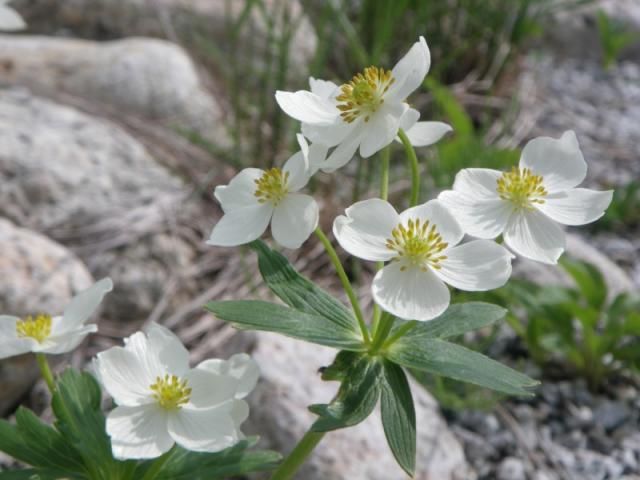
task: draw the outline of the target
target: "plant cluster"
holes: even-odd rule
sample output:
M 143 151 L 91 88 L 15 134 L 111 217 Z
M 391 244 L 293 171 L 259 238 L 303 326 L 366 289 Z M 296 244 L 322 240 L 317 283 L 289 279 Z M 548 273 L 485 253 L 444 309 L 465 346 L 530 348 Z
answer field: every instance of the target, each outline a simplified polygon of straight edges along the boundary
M 514 254 L 554 265 L 564 250 L 562 225 L 583 225 L 601 218 L 613 194 L 579 188 L 587 169 L 574 132 L 566 132 L 558 139 L 543 137 L 532 140 L 524 148 L 518 165 L 505 172 L 481 168 L 462 169 L 451 189 L 428 201 L 420 201 L 421 172 L 415 148 L 433 145 L 452 129 L 446 123 L 420 120 L 420 112 L 406 101 L 422 85 L 430 67 L 431 55 L 425 39 L 421 36 L 391 70 L 371 65 L 341 85 L 311 77 L 309 91 L 275 92 L 276 103 L 290 116 L 301 122 L 300 149 L 280 168 L 246 168 L 214 191 L 224 213 L 213 229 L 208 244 L 227 247 L 247 244 L 256 252 L 261 277 L 283 303 L 254 300 L 210 301 L 206 310 L 240 329 L 268 331 L 336 349 L 335 361 L 322 370 L 322 379 L 341 383 L 332 402 L 308 407 L 318 418 L 291 453 L 275 469 L 272 479 L 290 479 L 327 432 L 363 422 L 380 402 L 382 422 L 390 449 L 402 469 L 413 476 L 416 457 L 416 414 L 406 370 L 414 370 L 468 382 L 512 395 L 528 395 L 538 382 L 479 353 L 451 342 L 452 338 L 496 322 L 506 315 L 502 307 L 482 302 L 452 303 L 450 287 L 466 291 L 488 291 L 505 285 L 511 276 Z M 86 323 L 113 285 L 105 278 L 75 297 L 59 317 L 44 313 L 24 318 L 0 316 L 0 359 L 33 351 L 52 395 L 55 423 L 47 426 L 28 410 L 19 409 L 15 425 L 1 421 L 0 449 L 33 468 L 15 473 L 2 473 L 2 478 L 144 479 L 208 479 L 273 468 L 280 457 L 274 452 L 247 450 L 253 441 L 245 439 L 239 427 L 249 414 L 245 398 L 257 383 L 257 367 L 250 357 L 238 354 L 227 360 L 207 360 L 190 369 L 188 352 L 172 332 L 156 324 L 96 356 L 89 374 L 70 369 L 55 379 L 45 355 L 69 352 L 98 327 Z M 300 192 L 318 172 L 336 175 L 357 153 L 367 162 L 377 153 L 381 164 L 380 197 L 357 201 L 333 220 L 333 236 L 350 255 L 376 264 L 377 272 L 370 286 L 375 305 L 371 318 L 365 318 L 360 301 L 330 239 L 319 226 L 320 207 L 313 197 Z M 298 273 L 282 255 L 259 239 L 269 227 L 276 243 L 286 248 L 299 248 L 313 233 L 324 247 L 351 304 L 351 309 Z M 387 200 L 391 147 L 401 143 L 406 155 L 410 181 L 406 209 L 396 208 Z M 100 408 L 102 390 L 112 398 L 116 406 L 104 417 Z

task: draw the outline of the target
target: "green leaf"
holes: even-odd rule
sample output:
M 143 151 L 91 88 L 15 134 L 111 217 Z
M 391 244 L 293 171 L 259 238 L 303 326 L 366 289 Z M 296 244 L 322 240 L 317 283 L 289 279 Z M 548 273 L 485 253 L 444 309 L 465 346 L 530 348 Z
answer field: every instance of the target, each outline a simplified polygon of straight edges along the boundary
M 504 308 L 491 304 L 483 302 L 469 302 L 465 303 L 451 304 L 447 310 L 441 315 L 435 319 L 428 322 L 421 322 L 409 332 L 410 337 L 446 338 L 461 335 L 467 332 L 479 329 L 492 324 L 504 317 L 507 312 Z M 394 331 L 407 322 L 397 320 Z
M 101 400 L 101 393 L 99 385 L 92 375 L 68 368 L 58 379 L 55 392 L 52 399 L 52 407 L 57 419 L 56 426 L 70 444 L 77 449 L 87 469 L 93 478 L 127 478 L 128 474 L 135 466 L 135 462 L 131 461 L 123 462 L 113 458 L 111 450 L 111 444 L 105 428 L 105 418 L 100 408 Z
M 320 417 L 312 426 L 311 430 L 317 432 L 324 432 L 356 425 L 368 417 L 375 407 L 380 395 L 380 389 L 381 363 L 376 359 L 365 356 L 361 356 L 347 372 L 336 397 L 328 404 L 318 404 L 310 406 L 309 409 Z
M 560 262 L 561 265 L 574 280 L 582 293 L 587 300 L 589 305 L 597 309 L 601 309 L 606 301 L 607 293 L 607 286 L 602 274 L 595 266 L 588 263 L 569 259 L 564 257 Z
M 348 374 L 349 370 L 353 365 L 360 358 L 360 354 L 355 352 L 342 350 L 342 351 L 338 352 L 332 364 L 326 367 L 320 368 L 321 378 L 326 381 L 343 381 Z
M 381 416 L 386 438 L 390 448 L 399 465 L 409 476 L 413 477 L 415 471 L 416 449 L 416 418 L 413 399 L 408 381 L 401 367 L 385 359 L 383 365 L 383 379 L 381 391 Z
M 360 351 L 365 348 L 356 332 L 339 325 L 322 316 L 309 314 L 280 305 L 256 300 L 248 300 L 246 301 L 224 301 L 210 302 L 204 307 L 220 318 L 241 329 L 259 330 L 280 333 L 298 339 L 326 346 L 347 350 Z
M 410 335 L 401 339 L 389 347 L 387 354 L 387 358 L 405 367 L 429 372 L 458 380 L 472 383 L 506 393 L 518 395 L 531 395 L 528 389 L 538 384 L 535 380 L 481 354 L 458 345 L 439 339 L 433 339 L 421 337 L 415 338 Z
M 32 475 L 36 473 L 40 476 L 32 478 L 50 479 L 66 477 L 71 478 L 83 478 L 76 476 L 85 472 L 82 464 L 78 459 L 78 452 L 73 449 L 57 430 L 45 424 L 32 412 L 21 407 L 16 414 L 16 426 L 0 419 L 0 450 L 23 463 L 37 468 L 29 471 Z M 23 470 L 11 477 L 8 473 L 0 473 L 0 478 L 29 478 Z
M 309 314 L 322 316 L 345 330 L 350 330 L 360 336 L 360 331 L 356 319 L 346 307 L 332 296 L 298 273 L 284 256 L 268 247 L 264 242 L 257 240 L 248 245 L 257 253 L 260 272 L 268 286 L 283 302 L 295 309 Z
M 256 443 L 257 438 L 253 437 L 245 440 L 225 450 L 215 453 L 208 453 L 192 452 L 177 446 L 172 449 L 170 456 L 154 478 L 158 480 L 205 480 L 226 479 L 237 476 L 244 475 L 254 472 L 272 470 L 282 458 L 278 452 L 264 450 L 248 450 Z M 133 478 L 141 478 L 154 461 L 146 461 L 140 465 L 134 474 Z

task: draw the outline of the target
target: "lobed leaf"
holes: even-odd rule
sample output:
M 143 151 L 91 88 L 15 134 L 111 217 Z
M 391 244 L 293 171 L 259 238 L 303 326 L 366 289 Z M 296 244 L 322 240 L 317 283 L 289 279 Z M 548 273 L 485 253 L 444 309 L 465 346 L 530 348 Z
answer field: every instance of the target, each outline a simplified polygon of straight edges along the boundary
M 259 330 L 279 333 L 294 338 L 326 346 L 353 351 L 360 351 L 365 348 L 356 332 L 335 323 L 323 316 L 306 313 L 280 305 L 257 300 L 247 300 L 243 301 L 219 301 L 209 302 L 204 308 L 240 329 Z
M 388 348 L 387 353 L 387 358 L 407 368 L 420 370 L 471 383 L 502 392 L 517 395 L 531 395 L 529 388 L 536 386 L 539 382 L 481 354 L 458 345 L 439 339 L 416 337 L 410 335 L 402 338 Z
M 404 372 L 401 367 L 385 359 L 383 363 L 383 373 L 381 387 L 381 418 L 388 444 L 396 460 L 401 467 L 409 476 L 413 477 L 415 471 L 416 449 L 416 417 L 413 399 L 408 381 Z
M 380 393 L 381 362 L 377 359 L 366 356 L 360 356 L 346 373 L 336 397 L 328 404 L 317 404 L 308 408 L 319 417 L 310 429 L 316 432 L 324 432 L 343 428 L 355 425 L 361 422 L 370 415 L 377 403 Z
M 270 289 L 285 303 L 295 309 L 309 314 L 322 316 L 343 329 L 352 331 L 360 337 L 360 331 L 356 320 L 352 313 L 345 306 L 332 296 L 298 273 L 283 255 L 271 249 L 261 240 L 256 240 L 248 245 L 257 253 L 259 267 L 262 277 Z

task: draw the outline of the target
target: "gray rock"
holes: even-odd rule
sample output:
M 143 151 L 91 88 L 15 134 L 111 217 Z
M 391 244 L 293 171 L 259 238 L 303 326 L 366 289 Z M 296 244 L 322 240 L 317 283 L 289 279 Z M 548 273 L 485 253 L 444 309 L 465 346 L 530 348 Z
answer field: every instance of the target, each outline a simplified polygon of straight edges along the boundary
M 172 273 L 183 272 L 195 254 L 192 243 L 173 233 L 173 226 L 184 209 L 188 191 L 182 182 L 156 163 L 140 143 L 112 123 L 86 115 L 74 109 L 33 96 L 23 90 L 0 90 L 0 177 L 3 187 L 0 191 L 0 213 L 17 224 L 43 233 L 70 248 L 86 261 L 95 277 L 112 276 L 116 289 L 105 309 L 109 317 L 126 321 L 143 318 L 161 297 Z
M 497 480 L 526 480 L 527 478 L 525 465 L 523 461 L 517 458 L 513 457 L 506 457 L 501 463 L 498 468 L 497 475 Z
M 314 30 L 298 0 L 268 0 L 259 2 L 266 8 L 264 12 L 255 4 L 245 13 L 245 2 L 237 1 L 210 0 L 68 0 L 61 2 L 54 0 L 14 0 L 12 6 L 23 15 L 29 26 L 30 31 L 49 34 L 63 32 L 90 39 L 119 38 L 135 35 L 163 37 L 171 39 L 177 35 L 189 38 L 196 31 L 211 37 L 216 49 L 225 50 L 236 48 L 240 51 L 255 51 L 257 59 L 263 57 L 267 51 L 275 49 L 274 41 L 291 36 L 290 60 L 294 67 L 304 70 L 313 57 L 317 41 Z M 239 37 L 230 34 L 230 29 L 240 21 Z
M 229 141 L 223 120 L 222 107 L 204 87 L 193 63 L 184 50 L 172 43 L 157 39 L 131 38 L 119 41 L 101 42 L 33 36 L 0 35 L 0 83 L 26 86 L 44 94 L 55 94 L 63 92 L 82 98 L 98 106 L 102 105 L 170 126 L 196 132 L 221 147 L 228 146 Z
M 261 381 L 250 398 L 252 409 L 247 432 L 260 434 L 267 441 L 266 446 L 288 453 L 313 422 L 316 417 L 306 409 L 309 404 L 327 402 L 335 395 L 338 384 L 334 382 L 322 382 L 318 374 L 318 367 L 330 364 L 335 354 L 334 350 L 302 343 L 275 334 L 259 333 L 256 349 L 252 354 L 261 367 Z M 297 477 L 309 480 L 335 480 L 347 478 L 351 480 L 403 480 L 407 477 L 397 465 L 386 443 L 378 411 L 373 413 L 371 417 L 354 427 L 329 433 L 314 451 L 309 461 L 300 471 Z M 413 391 L 416 406 L 418 435 L 418 447 L 416 479 L 466 480 L 475 478 L 465 460 L 462 448 L 440 416 L 437 405 L 431 396 L 415 385 Z
M 603 428 L 607 431 L 610 431 L 614 430 L 623 424 L 630 416 L 630 412 L 626 404 L 621 402 L 609 401 L 605 401 L 596 407 L 593 412 L 593 415 L 595 423 Z
M 25 229 L 19 228 L 7 220 L 0 218 L 0 281 L 0 314 L 8 314 L 21 317 L 38 313 L 60 314 L 73 295 L 93 284 L 93 280 L 87 269 L 79 259 L 67 249 L 45 237 Z M 32 354 L 0 360 L 0 417 L 19 400 L 32 385 L 39 373 Z

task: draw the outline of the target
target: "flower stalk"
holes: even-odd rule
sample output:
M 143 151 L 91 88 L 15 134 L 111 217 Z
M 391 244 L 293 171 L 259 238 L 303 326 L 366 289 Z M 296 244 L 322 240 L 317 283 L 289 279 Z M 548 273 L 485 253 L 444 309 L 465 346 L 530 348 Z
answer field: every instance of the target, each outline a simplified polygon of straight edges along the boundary
M 46 357 L 43 353 L 37 353 L 36 356 L 37 362 L 42 376 L 45 381 L 50 392 L 53 394 L 55 390 L 55 383 L 53 375 Z
M 285 460 L 280 465 L 271 476 L 271 480 L 288 480 L 292 478 L 297 471 L 307 459 L 311 453 L 323 438 L 326 432 L 314 432 L 310 430 L 304 436 Z
M 336 271 L 340 279 L 344 289 L 349 299 L 361 331 L 363 338 L 365 344 L 369 344 L 371 340 L 358 299 L 349 280 L 342 264 L 335 250 L 330 241 L 319 226 L 315 230 L 316 235 L 325 248 Z
M 408 159 L 411 176 L 411 187 L 410 202 L 409 206 L 412 207 L 418 204 L 420 189 L 420 183 L 419 166 L 415 150 L 405 132 L 401 129 L 398 130 L 398 135 L 402 142 Z

